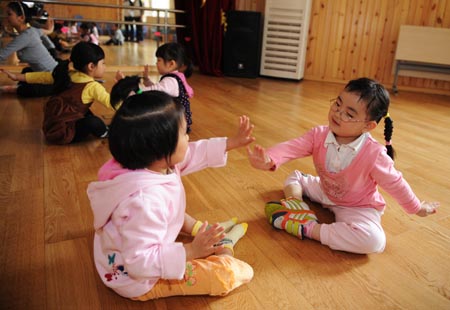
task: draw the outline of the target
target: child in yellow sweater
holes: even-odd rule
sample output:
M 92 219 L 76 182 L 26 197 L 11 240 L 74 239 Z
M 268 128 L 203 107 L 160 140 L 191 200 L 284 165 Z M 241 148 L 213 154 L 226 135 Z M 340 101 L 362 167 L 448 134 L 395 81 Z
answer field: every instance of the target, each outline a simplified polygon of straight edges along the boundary
M 48 142 L 58 144 L 66 144 L 81 141 L 91 134 L 100 138 L 105 138 L 108 134 L 108 128 L 103 120 L 93 114 L 89 108 L 95 100 L 108 108 L 112 108 L 110 101 L 110 95 L 103 86 L 95 80 L 103 77 L 105 71 L 104 52 L 100 46 L 86 42 L 79 42 L 72 50 L 70 59 L 75 70 L 69 71 L 69 61 L 61 62 L 53 72 L 35 72 L 23 74 L 14 74 L 5 70 L 1 70 L 11 79 L 17 81 L 24 81 L 28 83 L 53 84 L 55 93 L 46 104 L 44 110 L 44 116 L 43 131 Z M 116 80 L 122 79 L 123 75 L 116 74 Z

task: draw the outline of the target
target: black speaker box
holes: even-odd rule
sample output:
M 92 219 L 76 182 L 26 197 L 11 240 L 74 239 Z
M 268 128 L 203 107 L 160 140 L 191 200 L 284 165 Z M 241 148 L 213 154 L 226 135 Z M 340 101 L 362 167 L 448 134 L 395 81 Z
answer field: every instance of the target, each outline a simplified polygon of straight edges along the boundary
M 259 74 L 261 52 L 262 30 L 262 20 L 260 12 L 244 11 L 228 11 L 226 14 L 227 27 L 224 35 L 223 54 L 223 73 L 228 76 L 256 78 Z

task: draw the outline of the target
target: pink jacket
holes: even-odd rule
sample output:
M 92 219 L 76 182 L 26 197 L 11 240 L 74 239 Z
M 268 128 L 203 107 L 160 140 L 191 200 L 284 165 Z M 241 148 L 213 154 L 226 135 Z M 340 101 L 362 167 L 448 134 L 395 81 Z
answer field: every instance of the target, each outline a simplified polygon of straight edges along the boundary
M 291 160 L 312 155 L 315 167 L 320 179 L 322 189 L 329 199 L 337 205 L 349 207 L 372 208 L 382 211 L 385 207 L 385 201 L 378 189 L 378 185 L 391 195 L 408 213 L 415 214 L 420 210 L 420 202 L 411 189 L 409 185 L 403 178 L 401 173 L 394 168 L 394 161 L 386 154 L 386 149 L 369 135 L 364 145 L 348 167 L 338 173 L 331 173 L 327 171 L 325 163 L 327 149 L 324 143 L 329 131 L 328 126 L 318 126 L 309 131 L 305 135 L 279 144 L 269 149 L 268 154 L 278 168 L 282 164 Z
M 183 162 L 175 166 L 173 174 L 163 175 L 146 169 L 136 170 L 123 169 L 120 164 L 113 159 L 107 162 L 99 171 L 99 181 L 90 183 L 87 190 L 94 216 L 94 256 L 96 268 L 105 285 L 111 288 L 124 297 L 137 297 L 149 291 L 159 279 L 182 279 L 185 273 L 186 253 L 182 243 L 175 241 L 183 225 L 186 205 L 185 193 L 181 176 L 209 167 L 220 167 L 226 165 L 226 138 L 215 138 L 189 143 L 189 149 Z

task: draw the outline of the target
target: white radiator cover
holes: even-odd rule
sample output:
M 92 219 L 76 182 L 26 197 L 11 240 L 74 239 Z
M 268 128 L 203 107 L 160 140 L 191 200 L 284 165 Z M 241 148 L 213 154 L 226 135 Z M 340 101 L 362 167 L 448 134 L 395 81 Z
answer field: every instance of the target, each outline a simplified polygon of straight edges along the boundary
M 304 77 L 304 72 L 307 42 L 312 0 L 267 0 L 265 11 L 260 70 L 260 75 L 275 77 L 300 80 Z

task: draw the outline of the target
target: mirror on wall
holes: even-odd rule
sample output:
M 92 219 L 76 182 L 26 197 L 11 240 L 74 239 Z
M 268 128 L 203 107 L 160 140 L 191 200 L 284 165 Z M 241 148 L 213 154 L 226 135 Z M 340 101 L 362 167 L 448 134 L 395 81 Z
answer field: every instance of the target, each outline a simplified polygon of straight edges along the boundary
M 107 65 L 111 67 L 122 66 L 142 66 L 146 64 L 154 65 L 156 61 L 155 54 L 156 49 L 161 43 L 176 41 L 175 15 L 184 13 L 165 12 L 164 9 L 174 10 L 174 0 L 105 0 L 101 2 L 94 0 L 86 0 L 82 2 L 70 0 L 71 1 L 60 1 L 62 4 L 51 4 L 29 1 L 24 1 L 23 4 L 28 6 L 34 17 L 34 22 L 44 24 L 47 16 L 54 18 L 55 24 L 63 25 L 65 31 L 61 34 L 61 38 L 65 37 L 67 41 L 62 51 L 58 51 L 58 57 L 64 59 L 69 57 L 71 48 L 79 39 L 81 20 L 94 21 L 99 35 L 99 42 L 106 54 L 105 58 Z M 3 48 L 19 34 L 8 24 L 6 10 L 9 1 L 0 0 L 1 31 L 0 38 L 0 48 Z M 114 22 L 118 23 L 119 28 L 124 35 L 133 31 L 132 39 L 126 41 L 121 45 L 105 45 L 114 33 Z M 0 66 L 10 66 L 21 65 L 16 55 L 12 54 L 7 59 L 0 62 Z M 128 25 L 119 23 L 138 21 L 142 14 L 142 39 L 137 41 L 137 25 Z M 129 4 L 155 9 L 153 10 L 131 10 L 127 8 L 116 7 Z M 70 31 L 70 27 L 75 27 L 77 33 Z M 165 22 L 168 28 L 162 26 Z M 88 2 L 91 6 L 85 6 Z

